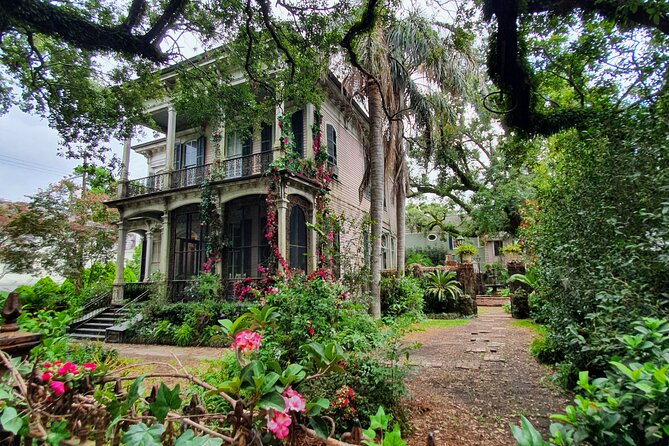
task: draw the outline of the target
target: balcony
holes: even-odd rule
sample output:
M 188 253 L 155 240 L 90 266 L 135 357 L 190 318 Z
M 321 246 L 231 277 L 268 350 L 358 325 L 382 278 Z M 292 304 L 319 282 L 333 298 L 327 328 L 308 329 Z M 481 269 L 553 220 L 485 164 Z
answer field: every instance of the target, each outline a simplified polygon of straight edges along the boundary
M 142 178 L 130 180 L 123 183 L 123 187 L 119 198 L 127 198 L 201 185 L 205 178 L 210 177 L 217 181 L 232 180 L 261 175 L 268 170 L 278 151 L 259 153 L 228 159 L 215 163 L 192 167 L 164 173 L 157 174 Z

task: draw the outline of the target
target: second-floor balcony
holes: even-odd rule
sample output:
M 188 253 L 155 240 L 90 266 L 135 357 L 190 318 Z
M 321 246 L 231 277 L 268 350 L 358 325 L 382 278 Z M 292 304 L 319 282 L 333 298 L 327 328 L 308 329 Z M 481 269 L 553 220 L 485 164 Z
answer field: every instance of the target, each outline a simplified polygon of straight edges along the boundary
M 214 163 L 188 167 L 183 169 L 151 175 L 146 177 L 123 182 L 119 198 L 126 198 L 200 185 L 206 177 L 218 181 L 241 179 L 261 175 L 266 172 L 277 155 L 277 151 L 269 151 L 227 159 Z

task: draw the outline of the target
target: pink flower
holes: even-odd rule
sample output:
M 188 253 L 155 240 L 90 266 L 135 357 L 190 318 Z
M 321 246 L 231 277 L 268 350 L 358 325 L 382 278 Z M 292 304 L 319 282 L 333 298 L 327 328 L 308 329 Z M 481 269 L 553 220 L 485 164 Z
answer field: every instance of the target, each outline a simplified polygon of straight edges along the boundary
M 65 391 L 65 384 L 59 381 L 50 381 L 49 385 L 55 395 L 62 395 Z
M 244 331 L 237 333 L 233 346 L 245 353 L 250 353 L 258 349 L 260 344 L 261 338 L 260 334 L 248 330 L 244 330 Z
M 274 287 L 270 289 L 270 294 L 278 294 L 279 291 L 278 288 Z
M 85 371 L 90 372 L 94 371 L 96 369 L 96 365 L 93 363 L 83 363 L 82 366 Z
M 45 371 L 40 377 L 40 380 L 44 382 L 48 381 L 53 377 L 53 373 L 49 371 Z
M 59 367 L 57 371 L 58 375 L 64 375 L 68 373 L 74 374 L 78 373 L 76 365 L 71 362 L 67 362 L 61 367 Z
M 304 396 L 293 390 L 290 386 L 283 392 L 282 396 L 283 396 L 286 408 L 285 410 L 288 411 L 301 412 L 305 410 L 306 402 Z
M 309 327 L 307 331 L 310 336 L 313 336 L 315 332 L 314 328 L 313 327 Z
M 289 141 L 288 138 L 284 138 L 283 141 L 284 144 L 288 144 Z
M 268 413 L 268 418 L 267 425 L 268 429 L 274 434 L 277 439 L 282 439 L 288 436 L 289 432 L 289 426 L 291 425 L 292 421 L 291 417 L 285 413 L 274 411 L 273 417 L 270 419 Z
M 42 366 L 44 368 L 49 368 L 53 365 L 49 362 L 44 362 Z
M 342 294 L 342 299 L 346 299 L 347 297 L 347 293 L 345 290 Z

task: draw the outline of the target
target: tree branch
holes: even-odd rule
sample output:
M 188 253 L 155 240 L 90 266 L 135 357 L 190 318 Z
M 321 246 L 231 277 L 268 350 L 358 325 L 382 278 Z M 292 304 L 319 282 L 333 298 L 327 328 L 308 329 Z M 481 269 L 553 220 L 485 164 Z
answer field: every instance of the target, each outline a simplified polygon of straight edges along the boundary
M 82 49 L 91 50 L 112 51 L 130 56 L 139 56 L 155 62 L 167 62 L 167 56 L 158 46 L 167 28 L 176 19 L 188 0 L 170 0 L 161 15 L 145 35 L 134 35 L 131 31 L 141 21 L 144 0 L 134 0 L 131 6 L 126 21 L 116 26 L 108 26 L 90 21 L 74 10 L 61 7 L 54 3 L 38 0 L 0 0 L 0 15 L 5 17 L 6 28 L 14 28 L 23 26 L 31 31 L 50 36 L 55 36 Z

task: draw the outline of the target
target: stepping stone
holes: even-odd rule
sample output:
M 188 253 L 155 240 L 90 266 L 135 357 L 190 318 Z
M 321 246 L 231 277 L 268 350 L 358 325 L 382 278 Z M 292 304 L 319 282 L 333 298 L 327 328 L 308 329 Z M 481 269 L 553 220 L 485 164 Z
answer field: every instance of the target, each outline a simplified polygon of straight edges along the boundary
M 487 351 L 486 349 L 482 348 L 474 348 L 470 349 L 467 349 L 466 352 L 469 353 L 486 353 Z
M 488 345 L 492 348 L 500 348 L 505 346 L 507 344 L 503 343 L 496 342 L 492 342 Z
M 480 362 L 478 361 L 456 361 L 455 366 L 455 368 L 466 369 L 480 369 Z
M 483 360 L 487 362 L 505 362 L 505 360 L 498 354 L 487 354 L 486 356 L 485 354 Z

